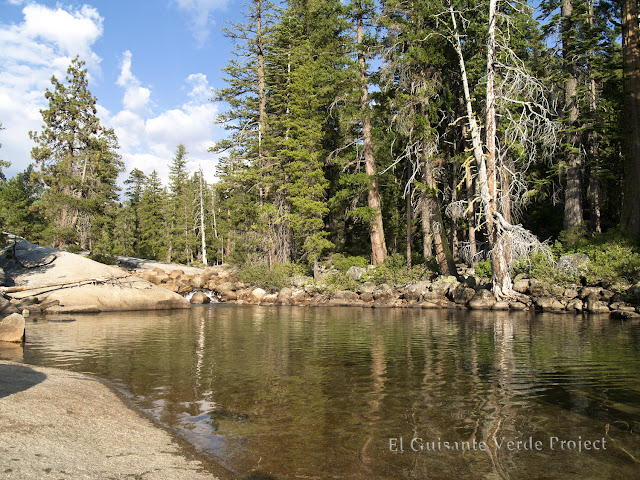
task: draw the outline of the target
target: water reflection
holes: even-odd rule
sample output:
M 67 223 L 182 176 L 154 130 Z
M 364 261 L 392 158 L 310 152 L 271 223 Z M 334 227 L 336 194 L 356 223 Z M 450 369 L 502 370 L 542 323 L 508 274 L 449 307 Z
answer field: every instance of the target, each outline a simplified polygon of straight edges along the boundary
M 640 456 L 640 325 L 613 323 L 607 319 L 521 313 L 278 307 L 233 307 L 221 305 L 187 311 L 108 314 L 83 318 L 71 324 L 29 323 L 23 361 L 92 372 L 112 380 L 130 395 L 132 401 L 184 435 L 188 440 L 240 478 L 316 479 L 452 479 L 605 478 L 612 471 L 612 478 L 640 478 L 637 460 Z M 608 450 L 577 451 L 567 442 L 592 441 L 604 438 Z M 550 439 L 559 439 L 552 450 Z

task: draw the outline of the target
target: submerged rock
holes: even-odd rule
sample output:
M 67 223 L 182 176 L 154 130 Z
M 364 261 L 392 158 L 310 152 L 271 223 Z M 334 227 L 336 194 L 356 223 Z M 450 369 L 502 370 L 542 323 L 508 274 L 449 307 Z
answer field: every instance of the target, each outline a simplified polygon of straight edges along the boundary
M 191 305 L 192 304 L 206 304 L 210 303 L 210 299 L 204 292 L 198 291 L 193 294 L 190 300 Z

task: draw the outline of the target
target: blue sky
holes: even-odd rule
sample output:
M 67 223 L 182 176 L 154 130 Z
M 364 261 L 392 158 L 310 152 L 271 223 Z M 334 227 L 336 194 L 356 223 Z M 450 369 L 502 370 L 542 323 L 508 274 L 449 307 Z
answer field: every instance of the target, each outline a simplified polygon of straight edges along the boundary
M 149 174 L 155 168 L 165 182 L 168 177 L 168 165 L 178 143 L 185 143 L 189 154 L 188 168 L 195 172 L 201 165 L 209 182 L 214 179 L 216 156 L 205 150 L 224 135 L 223 129 L 212 122 L 220 106 L 209 101 L 211 89 L 223 87 L 221 68 L 228 62 L 232 45 L 220 32 L 225 20 L 239 21 L 243 0 L 158 0 L 48 1 L 0 0 L 0 120 L 5 128 L 0 134 L 0 158 L 13 163 L 5 172 L 9 178 L 28 166 L 33 143 L 28 137 L 28 130 L 41 130 L 42 120 L 38 110 L 48 105 L 43 95 L 52 75 L 63 80 L 68 63 L 77 54 L 87 62 L 90 90 L 98 100 L 100 118 L 104 124 L 114 128 L 119 139 L 126 170 L 121 181 L 134 166 Z

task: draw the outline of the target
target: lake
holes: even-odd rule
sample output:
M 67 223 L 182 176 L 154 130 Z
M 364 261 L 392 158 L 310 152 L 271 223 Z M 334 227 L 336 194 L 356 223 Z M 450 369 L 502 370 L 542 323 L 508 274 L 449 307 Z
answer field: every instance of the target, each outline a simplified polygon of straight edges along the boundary
M 281 307 L 216 305 L 183 311 L 105 313 L 93 316 L 75 316 L 76 322 L 28 321 L 25 349 L 10 344 L 0 348 L 0 358 L 91 373 L 110 381 L 140 409 L 188 440 L 203 455 L 226 468 L 228 478 L 257 479 L 621 479 L 640 479 L 640 322 L 613 321 L 606 316 L 588 316 L 448 310 Z

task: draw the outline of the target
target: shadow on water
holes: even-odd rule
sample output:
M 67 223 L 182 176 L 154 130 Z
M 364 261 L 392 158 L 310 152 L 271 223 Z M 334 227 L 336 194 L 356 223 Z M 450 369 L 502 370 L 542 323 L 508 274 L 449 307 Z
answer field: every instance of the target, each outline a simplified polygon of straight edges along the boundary
M 38 372 L 27 366 L 12 364 L 0 364 L 0 399 L 8 396 L 28 389 L 42 382 L 46 379 L 46 375 L 40 372 Z
M 274 477 L 270 475 L 261 473 L 257 473 L 246 478 L 245 480 L 278 480 Z

